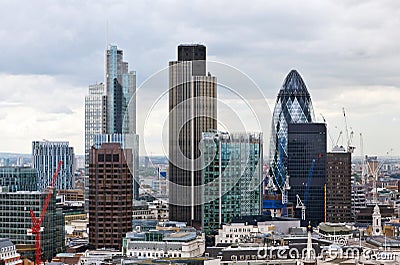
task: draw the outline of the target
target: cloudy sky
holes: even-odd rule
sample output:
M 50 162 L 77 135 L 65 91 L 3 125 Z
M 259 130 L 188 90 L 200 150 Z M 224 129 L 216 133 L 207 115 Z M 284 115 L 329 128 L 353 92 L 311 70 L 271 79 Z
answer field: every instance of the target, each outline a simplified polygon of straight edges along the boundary
M 332 138 L 337 138 L 340 130 L 344 130 L 342 108 L 345 108 L 349 126 L 355 131 L 354 144 L 359 146 L 359 133 L 363 133 L 365 153 L 383 155 L 393 147 L 393 155 L 400 155 L 400 73 L 400 2 L 396 0 L 366 1 L 250 1 L 179 1 L 35 1 L 34 5 L 29 1 L 0 1 L 0 151 L 31 153 L 31 140 L 68 140 L 79 155 L 84 153 L 84 98 L 89 84 L 103 81 L 104 65 L 104 50 L 106 46 L 106 27 L 108 23 L 108 42 L 124 50 L 125 59 L 138 74 L 138 86 L 150 76 L 168 65 L 168 61 L 176 59 L 176 46 L 181 43 L 204 43 L 208 50 L 208 59 L 229 65 L 248 75 L 263 92 L 271 108 L 285 76 L 293 68 L 297 69 L 305 80 L 311 94 L 317 120 L 322 121 L 321 112 L 326 118 Z M 159 143 L 149 142 L 147 153 L 159 153 Z M 267 105 L 265 117 L 270 116 Z M 138 116 L 143 115 L 139 109 Z

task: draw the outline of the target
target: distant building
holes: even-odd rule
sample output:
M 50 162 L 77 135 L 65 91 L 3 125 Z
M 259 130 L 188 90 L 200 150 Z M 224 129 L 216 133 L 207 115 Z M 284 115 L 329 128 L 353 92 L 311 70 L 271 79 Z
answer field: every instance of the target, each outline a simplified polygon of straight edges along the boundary
M 333 223 L 343 223 L 352 221 L 352 217 L 351 210 L 352 206 L 351 171 L 351 152 L 346 152 L 344 148 L 341 150 L 327 153 L 326 182 L 326 221 Z
M 20 265 L 24 262 L 20 259 L 20 255 L 17 251 L 15 246 L 11 240 L 7 238 L 0 238 L 0 264 L 7 265 Z
M 353 175 L 351 178 L 351 204 L 352 220 L 355 221 L 357 215 L 360 211 L 366 207 L 367 203 L 366 194 L 367 190 L 367 186 L 365 185 L 359 184 L 355 179 Z
M 178 60 L 169 62 L 169 173 L 169 203 L 170 219 L 172 220 L 185 222 L 199 228 L 202 221 L 202 194 L 200 190 L 202 183 L 202 170 L 200 155 L 200 141 L 203 133 L 212 129 L 217 129 L 217 101 L 216 103 L 217 90 L 216 77 L 207 74 L 206 69 L 206 46 L 197 44 L 195 45 L 178 45 Z
M 38 179 L 37 172 L 35 169 L 28 167 L 0 167 L 0 187 L 7 187 L 8 192 L 23 191 L 36 191 L 38 188 Z
M 73 201 L 84 202 L 84 192 L 83 190 L 75 189 L 73 190 L 57 190 L 57 194 L 63 196 L 65 201 Z
M 106 111 L 107 97 L 105 92 L 105 86 L 102 82 L 98 84 L 94 84 L 89 86 L 89 94 L 85 98 L 85 168 L 86 174 L 88 174 L 89 160 L 89 155 L 90 149 L 94 142 L 94 135 L 101 134 L 106 132 Z
M 204 202 L 202 216 L 203 216 L 202 225 L 203 231 L 207 234 L 211 234 L 219 229 L 222 224 L 230 223 L 233 218 L 250 215 L 257 215 L 261 214 L 262 208 L 262 185 L 263 179 L 262 172 L 263 148 L 262 133 L 217 133 L 211 132 L 209 133 L 204 133 L 202 138 L 203 146 L 202 152 L 204 157 L 203 182 L 203 198 Z
M 326 152 L 327 148 L 326 123 L 289 123 L 288 128 L 288 165 L 287 170 L 290 177 L 290 184 L 291 188 L 288 194 L 289 201 L 296 203 L 297 200 L 296 195 L 298 195 L 306 206 L 306 218 L 302 225 L 306 225 L 310 220 L 312 226 L 316 227 L 321 222 L 325 222 L 325 195 L 326 173 Z M 301 218 L 301 209 L 295 209 L 295 218 Z
M 28 258 L 34 261 L 35 253 L 35 236 L 28 233 L 32 227 L 32 221 L 30 215 L 30 210 L 33 210 L 36 217 L 38 218 L 44 205 L 44 201 L 47 195 L 47 192 L 38 192 L 20 191 L 18 192 L 0 192 L 0 238 L 9 238 L 16 246 L 22 258 Z M 65 242 L 64 219 L 62 209 L 56 207 L 55 194 L 51 198 L 42 226 L 44 231 L 41 234 L 41 245 L 44 260 L 50 260 L 58 253 L 63 251 Z
M 74 148 L 69 146 L 69 142 L 49 141 L 33 141 L 32 144 L 33 166 L 38 172 L 38 190 L 41 191 L 51 185 L 53 175 L 57 167 L 58 161 L 63 161 L 60 171 L 57 178 L 55 188 L 58 189 L 73 189 L 74 163 Z
M 356 223 L 360 223 L 372 225 L 373 223 L 373 215 L 376 204 L 369 204 L 364 208 L 360 209 L 360 210 L 357 214 L 356 219 Z M 382 204 L 377 206 L 379 206 L 379 213 L 381 216 L 381 222 L 384 223 L 396 218 L 393 207 L 389 205 L 384 205 Z
M 87 250 L 79 257 L 79 261 L 75 264 L 86 265 L 103 265 L 108 261 L 112 260 L 113 257 L 117 256 L 121 256 L 121 253 L 122 254 L 120 250 Z
M 127 163 L 132 159 L 132 150 L 128 149 L 123 149 L 119 143 L 103 143 L 99 149 L 92 147 L 90 152 L 89 175 L 89 244 L 96 248 L 106 248 L 120 250 L 122 246 L 122 238 L 128 232 L 132 231 L 132 223 L 133 177 Z
M 133 219 L 136 220 L 157 220 L 163 222 L 163 221 L 167 221 L 169 220 L 168 215 L 169 217 L 168 210 L 168 204 L 166 203 L 161 200 L 155 200 L 155 201 L 147 203 L 146 205 L 139 206 L 135 206 L 133 210 Z

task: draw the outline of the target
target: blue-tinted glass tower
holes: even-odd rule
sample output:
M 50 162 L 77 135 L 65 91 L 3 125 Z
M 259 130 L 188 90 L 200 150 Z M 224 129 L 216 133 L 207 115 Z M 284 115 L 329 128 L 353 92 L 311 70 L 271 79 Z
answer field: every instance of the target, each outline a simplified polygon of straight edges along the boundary
M 288 143 L 287 139 L 288 135 L 288 123 L 309 123 L 314 122 L 315 118 L 310 95 L 305 84 L 300 75 L 296 70 L 291 70 L 285 79 L 281 89 L 280 90 L 276 102 L 273 114 L 272 126 L 270 142 L 269 163 L 269 174 L 273 176 L 276 184 L 282 189 L 285 183 L 285 179 L 287 174 L 287 163 L 288 155 L 287 150 Z

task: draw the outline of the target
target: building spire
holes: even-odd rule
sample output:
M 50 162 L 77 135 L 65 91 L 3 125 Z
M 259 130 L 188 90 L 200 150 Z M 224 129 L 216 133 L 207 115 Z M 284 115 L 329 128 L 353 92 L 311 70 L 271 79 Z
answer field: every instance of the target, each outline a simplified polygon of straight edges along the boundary
M 311 236 L 312 228 L 309 220 L 309 225 L 307 226 L 308 236 L 307 243 L 306 256 L 304 260 L 303 258 L 302 264 L 306 265 L 317 264 L 315 256 L 315 251 L 312 247 L 312 238 Z

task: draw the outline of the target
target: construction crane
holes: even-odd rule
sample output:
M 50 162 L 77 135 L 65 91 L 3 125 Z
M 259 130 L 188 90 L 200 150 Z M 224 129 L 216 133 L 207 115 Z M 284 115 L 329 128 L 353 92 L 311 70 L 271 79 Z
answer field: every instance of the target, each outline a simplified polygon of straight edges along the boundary
M 35 234 L 35 263 L 36 265 L 40 265 L 42 261 L 41 252 L 41 237 L 40 232 L 42 232 L 43 228 L 41 227 L 42 223 L 44 220 L 46 212 L 52 196 L 57 177 L 63 163 L 62 161 L 59 161 L 55 172 L 54 172 L 51 184 L 48 190 L 47 196 L 46 196 L 42 210 L 41 210 L 39 218 L 36 218 L 34 214 L 33 210 L 30 210 L 30 216 L 32 220 L 32 234 Z
M 366 169 L 365 162 L 366 162 L 364 154 L 363 141 L 363 137 L 361 132 L 360 134 L 360 144 L 361 162 L 361 182 L 364 186 L 367 182 L 366 177 Z
M 307 183 L 306 184 L 306 188 L 304 194 L 304 202 L 302 202 L 298 194 L 296 194 L 297 202 L 296 208 L 301 208 L 302 214 L 301 220 L 305 221 L 306 209 L 306 205 L 308 197 L 309 190 L 311 183 L 312 175 L 315 163 L 315 159 L 313 159 L 311 165 L 308 175 Z
M 373 201 L 374 203 L 378 203 L 378 195 L 377 188 L 378 174 L 383 165 L 386 160 L 384 159 L 378 163 L 378 164 L 376 168 L 372 168 L 370 163 L 366 162 L 366 163 L 368 166 L 368 171 L 372 172 L 373 182 L 373 191 L 372 189 L 373 195 Z M 387 156 L 391 154 L 393 152 L 393 148 L 390 149 L 390 150 L 386 152 L 386 154 Z
M 334 146 L 334 140 L 332 136 L 333 135 L 331 135 L 329 130 L 327 130 L 328 132 L 329 137 L 332 145 L 332 149 Z M 324 123 L 327 125 L 326 119 L 325 118 L 321 112 L 320 114 L 322 118 Z
M 347 141 L 347 152 L 352 153 L 354 152 L 355 146 L 352 145 L 352 140 L 354 132 L 352 130 L 349 135 L 349 132 L 347 123 L 346 112 L 345 114 L 345 110 L 343 107 L 343 111 L 345 126 Z

